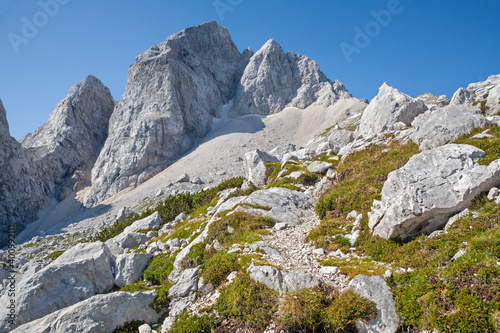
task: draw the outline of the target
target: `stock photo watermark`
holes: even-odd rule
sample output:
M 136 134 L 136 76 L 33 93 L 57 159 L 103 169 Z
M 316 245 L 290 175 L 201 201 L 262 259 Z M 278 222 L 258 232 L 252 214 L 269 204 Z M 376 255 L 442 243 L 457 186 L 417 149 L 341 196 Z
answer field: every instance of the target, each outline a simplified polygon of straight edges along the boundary
M 6 289 L 6 293 L 9 301 L 6 305 L 7 309 L 7 316 L 4 320 L 11 325 L 15 325 L 16 319 L 16 303 L 15 299 L 16 287 L 16 278 L 14 274 L 16 273 L 15 266 L 15 260 L 16 256 L 15 249 L 15 244 L 16 228 L 14 224 L 10 224 L 8 230 L 8 239 L 7 262 L 7 268 L 9 275 L 7 278 L 8 283 Z
M 230 12 L 231 12 L 244 1 L 242 0 L 216 0 L 213 2 L 213 6 L 221 22 L 222 20 L 223 22 L 225 13 Z
M 348 64 L 351 63 L 353 54 L 360 54 L 362 50 L 368 46 L 374 38 L 376 38 L 382 31 L 385 28 L 391 23 L 393 16 L 401 14 L 404 8 L 400 0 L 389 0 L 385 9 L 378 10 L 378 11 L 373 10 L 369 12 L 373 19 L 366 23 L 363 28 L 356 26 L 354 28 L 355 35 L 352 43 L 343 42 L 339 44 L 339 46 Z M 409 2 L 413 0 L 405 0 Z
M 29 17 L 23 16 L 21 19 L 21 24 L 20 33 L 10 32 L 6 35 L 15 53 L 19 53 L 21 45 L 26 44 L 38 35 L 39 31 L 49 23 L 51 18 L 54 18 L 59 12 L 62 6 L 67 4 L 72 0 L 41 0 L 37 2 L 39 10 Z

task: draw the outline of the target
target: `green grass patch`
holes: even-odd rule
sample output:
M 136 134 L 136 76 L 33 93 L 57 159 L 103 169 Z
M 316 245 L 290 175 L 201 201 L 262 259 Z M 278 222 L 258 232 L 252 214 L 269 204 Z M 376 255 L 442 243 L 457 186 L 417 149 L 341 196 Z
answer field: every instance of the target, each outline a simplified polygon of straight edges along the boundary
M 368 147 L 364 150 L 350 155 L 341 163 L 337 169 L 338 175 L 338 183 L 320 199 L 316 207 L 316 211 L 321 218 L 323 218 L 328 215 L 332 217 L 344 217 L 353 210 L 365 212 L 369 210 L 374 199 L 380 199 L 380 193 L 388 174 L 392 171 L 401 167 L 407 162 L 410 157 L 419 152 L 417 145 L 411 142 L 404 145 L 398 142 L 394 142 L 387 146 L 377 146 L 373 145 Z
M 385 266 L 374 263 L 372 260 L 368 259 L 324 259 L 319 262 L 324 266 L 334 266 L 339 268 L 340 273 L 347 275 L 351 279 L 357 275 L 382 275 L 386 270 Z
M 262 235 L 268 234 L 268 231 L 264 230 L 265 228 L 274 226 L 275 221 L 269 217 L 257 216 L 244 212 L 235 212 L 212 223 L 209 228 L 208 235 L 205 241 L 207 245 L 212 243 L 216 238 L 222 246 L 229 247 L 234 244 L 238 243 L 242 244 L 255 242 L 261 240 Z
M 237 253 L 233 253 L 229 254 L 225 251 L 219 251 L 205 262 L 205 263 L 202 275 L 203 278 L 206 283 L 212 283 L 216 287 L 220 285 L 227 277 L 231 272 L 235 271 L 239 271 L 241 268 Z
M 272 315 L 278 304 L 278 294 L 261 283 L 256 282 L 251 279 L 248 274 L 240 274 L 232 283 L 221 288 L 221 294 L 216 303 L 215 308 L 220 315 L 227 318 L 238 318 L 249 326 L 261 331 L 271 322 Z
M 351 332 L 356 330 L 354 325 L 356 320 L 363 320 L 367 321 L 375 318 L 377 312 L 374 304 L 368 300 L 360 297 L 350 289 L 340 292 L 332 288 L 324 288 L 316 287 L 312 289 L 303 289 L 299 291 L 295 291 L 287 295 L 280 301 L 281 327 L 280 329 L 292 332 Z
M 191 314 L 189 311 L 185 310 L 180 313 L 173 326 L 172 325 L 171 333 L 209 333 L 213 332 L 218 322 L 217 318 L 212 315 L 204 314 L 200 316 Z
M 53 252 L 49 254 L 48 254 L 46 258 L 53 260 L 55 260 L 65 252 L 63 251 L 55 251 Z

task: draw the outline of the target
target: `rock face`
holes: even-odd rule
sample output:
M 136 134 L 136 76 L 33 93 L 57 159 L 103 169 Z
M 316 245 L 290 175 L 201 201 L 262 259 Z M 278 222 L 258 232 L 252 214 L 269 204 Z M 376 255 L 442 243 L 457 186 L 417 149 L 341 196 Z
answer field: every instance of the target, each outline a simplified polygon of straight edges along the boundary
M 126 253 L 128 254 L 123 254 L 116 257 L 116 276 L 114 281 L 115 285 L 121 288 L 131 283 L 137 282 L 141 278 L 146 267 L 153 256 L 149 254 L 139 253 Z
M 305 108 L 313 103 L 317 103 L 326 107 L 334 104 L 338 99 L 352 97 L 340 82 L 331 83 L 320 70 L 316 62 L 312 61 L 306 56 L 295 54 L 291 52 L 285 53 L 279 44 L 271 39 L 257 52 L 251 57 L 240 81 L 234 104 L 230 114 L 234 115 L 255 114 L 267 115 L 281 111 L 286 107 L 292 107 Z
M 43 181 L 44 177 L 38 169 L 36 164 L 32 158 L 12 136 L 11 138 L 6 116 L 6 112 L 0 100 L 0 248 L 7 245 L 8 229 L 9 224 L 16 225 L 16 234 L 25 228 L 27 224 L 35 220 L 39 211 L 45 208 L 49 202 L 48 188 Z
M 486 106 L 490 108 L 487 112 L 488 115 L 496 115 L 500 110 L 500 75 L 491 75 L 486 81 L 469 84 L 467 90 L 475 101 L 482 101 L 486 100 Z
M 77 190 L 90 181 L 90 171 L 107 137 L 109 120 L 114 108 L 114 101 L 108 88 L 103 85 L 95 76 L 87 76 L 84 80 L 72 87 L 66 98 L 59 103 L 46 122 L 32 134 L 24 138 L 22 145 L 33 157 L 38 163 L 39 167 L 52 185 L 51 191 L 57 200 L 61 200 L 64 195 L 63 190 L 73 188 Z
M 219 117 L 223 106 L 233 97 L 237 82 L 247 61 L 239 52 L 231 39 L 227 30 L 215 22 L 211 22 L 187 29 L 169 37 L 166 41 L 138 56 L 135 63 L 129 69 L 127 87 L 122 100 L 117 104 L 110 121 L 110 131 L 109 136 L 92 172 L 92 187 L 86 197 L 86 204 L 92 204 L 112 195 L 127 187 L 145 180 L 161 170 L 176 157 L 191 147 L 194 141 L 201 138 L 211 130 L 213 117 Z
M 50 314 L 46 316 L 23 325 L 12 331 L 16 333 L 53 333 L 70 332 L 93 333 L 101 333 L 112 332 L 116 328 L 134 320 L 142 320 L 151 323 L 158 321 L 159 315 L 150 306 L 156 297 L 156 291 L 138 292 L 132 294 L 125 292 L 117 292 L 104 295 L 98 295 L 81 302 Z
M 392 87 L 385 83 L 379 89 L 379 93 L 370 103 L 363 113 L 360 124 L 355 132 L 355 136 L 362 136 L 367 138 L 385 131 L 393 129 L 394 124 L 401 122 L 408 126 L 410 125 L 415 117 L 427 110 L 427 108 L 422 100 L 416 100 Z
M 66 307 L 70 306 L 90 297 L 110 290 L 114 285 L 114 275 L 115 265 L 114 258 L 105 244 L 98 242 L 77 245 L 67 251 L 49 265 L 31 275 L 25 275 L 18 283 L 16 297 L 16 309 L 17 315 L 16 324 L 21 325 Z M 0 312 L 1 318 L 6 318 L 6 311 L 9 298 L 4 295 L 0 300 L 1 307 Z M 5 332 L 9 327 L 7 322 L 1 321 L 0 332 Z
M 358 275 L 351 280 L 348 286 L 361 296 L 366 298 L 375 303 L 377 310 L 377 316 L 375 320 L 368 322 L 364 322 L 359 320 L 355 323 L 358 332 L 369 333 L 392 333 L 396 332 L 399 323 L 399 319 L 397 315 L 395 305 L 389 288 L 381 276 L 372 276 Z
M 479 165 L 478 160 L 486 155 L 483 151 L 473 146 L 450 144 L 441 147 L 426 151 L 412 157 L 405 166 L 390 173 L 383 187 L 381 201 L 375 201 L 369 216 L 369 226 L 373 233 L 387 239 L 399 237 L 403 238 L 412 237 L 422 234 L 429 234 L 435 230 L 444 227 L 449 217 L 467 207 L 474 197 L 500 183 L 500 160 L 493 161 L 489 166 Z
M 414 128 L 410 136 L 413 141 L 418 144 L 421 150 L 430 149 L 437 147 L 450 142 L 462 135 L 468 133 L 475 127 L 483 127 L 489 125 L 489 121 L 479 113 L 476 108 L 465 106 L 450 105 L 433 111 L 429 111 L 417 117 L 411 124 Z
M 117 104 L 110 121 L 110 133 L 92 172 L 92 188 L 86 193 L 85 204 L 91 206 L 117 193 L 125 188 L 143 182 L 165 168 L 211 130 L 214 118 L 222 117 L 223 105 L 232 105 L 228 111 L 230 116 L 239 116 L 252 113 L 266 115 L 278 112 L 287 107 L 305 108 L 314 103 L 328 107 L 340 99 L 352 97 L 340 82 L 331 83 L 319 69 L 317 64 L 305 56 L 284 52 L 277 42 L 270 40 L 255 55 L 248 51 L 240 54 L 226 30 L 213 21 L 198 26 L 186 29 L 140 55 L 129 69 L 127 88 L 122 100 Z

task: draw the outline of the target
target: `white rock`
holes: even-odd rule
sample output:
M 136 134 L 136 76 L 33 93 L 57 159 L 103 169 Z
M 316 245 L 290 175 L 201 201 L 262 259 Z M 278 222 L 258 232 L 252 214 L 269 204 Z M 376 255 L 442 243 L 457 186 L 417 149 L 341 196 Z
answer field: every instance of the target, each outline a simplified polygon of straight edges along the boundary
M 170 288 L 169 293 L 169 298 L 178 298 L 185 297 L 197 291 L 198 283 L 198 276 L 199 268 L 192 268 L 190 269 L 186 269 L 181 275 L 178 281 L 175 285 Z
M 151 327 L 147 324 L 142 324 L 144 325 L 139 326 L 139 333 L 151 333 L 152 331 Z
M 175 182 L 178 183 L 182 183 L 189 182 L 190 180 L 190 178 L 188 174 L 185 173 L 183 174 L 177 178 Z
M 384 280 L 384 278 L 380 276 L 372 276 L 358 275 L 349 282 L 349 287 L 361 296 L 366 298 L 375 303 L 377 310 L 377 319 L 367 322 L 359 320 L 356 323 L 356 327 L 359 332 L 380 333 L 395 333 L 399 324 L 399 318 L 397 315 L 395 305 L 389 288 Z
M 159 229 L 160 225 L 162 221 L 161 217 L 157 211 L 149 216 L 143 219 L 137 221 L 132 224 L 124 229 L 123 233 L 128 233 L 137 232 L 141 230 L 152 229 Z
M 379 88 L 379 93 L 370 103 L 364 111 L 359 125 L 355 132 L 354 136 L 360 136 L 367 138 L 376 134 L 393 129 L 394 124 L 401 122 L 409 126 L 416 117 L 427 110 L 427 108 L 422 100 L 416 100 L 392 87 L 385 83 Z
M 337 172 L 335 168 L 331 168 L 327 170 L 326 177 L 331 178 L 335 178 L 337 176 Z
M 138 253 L 128 253 L 120 255 L 116 259 L 116 269 L 117 271 L 114 283 L 120 288 L 132 283 L 136 282 L 142 277 L 144 270 L 147 266 L 153 255 L 148 254 Z
M 330 275 L 337 274 L 339 270 L 338 267 L 330 266 L 323 266 L 325 267 L 321 267 L 321 269 L 319 271 L 320 274 L 323 275 Z
M 256 186 L 261 186 L 265 185 L 266 179 L 266 169 L 265 162 L 280 162 L 277 158 L 263 151 L 259 150 L 254 150 L 256 151 L 246 152 L 244 160 L 244 167 L 247 173 L 247 179 Z
M 463 249 L 460 250 L 453 256 L 451 260 L 454 261 L 458 259 L 466 254 L 466 251 Z
M 203 184 L 203 182 L 200 177 L 194 177 L 191 181 L 191 183 L 196 184 Z
M 333 165 L 332 163 L 317 161 L 313 161 L 307 168 L 307 169 L 309 172 L 318 173 L 323 173 L 327 170 L 331 168 Z
M 474 100 L 471 95 L 470 92 L 462 88 L 459 88 L 454 94 L 453 96 L 450 104 L 455 105 L 471 105 Z
M 329 143 L 333 153 L 337 155 L 341 148 L 342 148 L 354 140 L 353 134 L 354 132 L 339 128 L 335 130 L 329 135 L 328 140 Z
M 148 254 L 152 254 L 158 250 L 158 246 L 157 246 L 156 242 L 152 242 L 154 243 L 149 244 L 146 249 L 146 251 Z
M 462 135 L 470 132 L 474 127 L 483 127 L 489 125 L 489 121 L 483 116 L 477 113 L 477 110 L 471 107 L 465 106 L 450 105 L 432 112 L 429 111 L 417 117 L 411 124 L 414 128 L 410 136 L 411 140 L 418 144 L 421 150 L 430 149 L 441 146 L 454 140 Z
M 318 249 L 314 249 L 312 252 L 317 255 L 321 255 L 321 256 L 326 254 L 323 248 L 316 248 Z
M 497 187 L 492 187 L 488 193 L 487 198 L 487 199 L 491 201 L 498 197 L 500 192 L 498 188 Z
M 280 230 L 285 230 L 288 226 L 289 225 L 285 222 L 280 222 L 282 223 L 276 223 L 274 227 L 274 229 L 279 231 Z
M 381 193 L 382 197 L 381 201 L 374 201 L 369 217 L 369 226 L 373 233 L 384 238 L 411 237 L 424 233 L 429 234 L 435 230 L 443 228 L 451 215 L 461 211 L 470 204 L 474 197 L 500 183 L 500 160 L 494 161 L 488 166 L 478 164 L 478 160 L 486 155 L 483 151 L 473 146 L 465 145 L 451 144 L 423 152 L 410 158 L 407 164 L 401 168 L 390 173 Z
M 321 284 L 320 280 L 310 275 L 302 273 L 287 273 L 271 266 L 255 266 L 252 264 L 248 269 L 251 278 L 256 281 L 262 283 L 271 289 L 276 290 L 283 294 L 289 293 L 289 292 L 306 288 L 312 288 Z
M 175 223 L 182 222 L 186 220 L 186 218 L 187 218 L 185 213 L 183 212 L 179 214 L 174 220 Z
M 292 179 L 297 179 L 302 175 L 305 173 L 302 171 L 294 171 L 293 173 L 292 171 L 288 177 Z
M 33 333 L 40 332 L 51 333 L 74 332 L 88 333 L 107 332 L 112 332 L 116 328 L 134 320 L 142 320 L 152 323 L 157 321 L 160 317 L 150 306 L 156 297 L 156 291 L 144 292 L 146 293 L 137 292 L 132 294 L 125 292 L 116 292 L 103 295 L 98 295 L 73 305 L 47 315 L 45 317 L 35 320 L 23 325 L 12 331 L 14 333 Z
M 23 276 L 17 283 L 17 292 L 15 297 L 17 314 L 16 324 L 21 325 L 47 315 L 60 309 L 70 306 L 90 297 L 110 290 L 114 285 L 114 273 L 115 262 L 114 258 L 105 244 L 100 242 L 93 243 L 80 243 L 68 250 L 50 264 L 33 274 Z M 7 294 L 0 298 L 0 314 L 2 318 L 6 318 L 7 305 L 10 301 Z M 3 320 L 0 324 L 0 331 L 4 331 L 9 324 Z M 32 332 L 28 330 L 23 332 Z

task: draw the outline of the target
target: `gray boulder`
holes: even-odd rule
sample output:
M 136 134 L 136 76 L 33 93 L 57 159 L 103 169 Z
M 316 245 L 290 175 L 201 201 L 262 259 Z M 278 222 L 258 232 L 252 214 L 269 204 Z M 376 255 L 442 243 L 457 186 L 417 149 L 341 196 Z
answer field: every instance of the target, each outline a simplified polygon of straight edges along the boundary
M 444 107 L 450 104 L 451 100 L 448 96 L 444 95 L 442 95 L 438 97 L 436 103 L 438 107 Z
M 91 333 L 104 333 L 111 332 L 118 327 L 135 320 L 142 320 L 151 323 L 155 322 L 159 319 L 160 315 L 150 307 L 156 297 L 156 291 L 138 292 L 132 294 L 125 292 L 117 292 L 104 295 L 97 295 L 86 300 L 52 313 L 42 318 L 35 320 L 23 325 L 12 331 L 14 333 L 57 333 L 68 332 Z
M 302 273 L 288 273 L 271 266 L 255 266 L 252 264 L 247 270 L 250 274 L 250 278 L 265 285 L 269 288 L 278 291 L 281 295 L 306 288 L 312 288 L 321 284 L 322 281 L 310 275 Z
M 307 168 L 308 171 L 314 173 L 323 173 L 333 166 L 333 164 L 331 163 L 319 161 L 313 161 Z
M 145 234 L 136 232 L 123 232 L 115 237 L 106 241 L 105 243 L 110 249 L 114 255 L 122 254 L 124 249 L 131 249 L 137 247 L 142 244 L 144 244 L 151 238 Z
M 199 268 L 190 268 L 192 269 L 187 269 L 183 271 L 179 279 L 175 285 L 170 288 L 169 293 L 169 297 L 173 299 L 185 297 L 197 291 L 198 281 L 198 276 Z
M 125 228 L 123 232 L 124 233 L 128 233 L 137 232 L 141 230 L 152 229 L 159 229 L 160 225 L 162 221 L 161 217 L 157 211 L 149 216 L 143 219 L 136 221 L 131 225 Z
M 429 234 L 435 230 L 443 228 L 450 216 L 462 210 L 469 205 L 473 198 L 482 192 L 486 191 L 500 183 L 500 160 L 494 161 L 488 166 L 478 164 L 478 160 L 486 155 L 483 151 L 475 147 L 468 145 L 451 144 L 425 151 L 414 156 L 401 168 L 390 173 L 383 187 L 381 201 L 374 201 L 369 217 L 369 226 L 373 233 L 387 239 L 398 237 L 404 238 L 417 236 L 421 234 Z
M 143 275 L 145 269 L 153 256 L 149 254 L 139 253 L 127 253 L 116 257 L 116 276 L 114 282 L 117 286 L 121 288 L 127 285 L 138 281 Z
M 23 276 L 18 282 L 15 300 L 17 313 L 16 324 L 21 325 L 66 307 L 70 306 L 97 294 L 103 293 L 111 289 L 114 285 L 115 260 L 106 245 L 101 242 L 78 244 L 64 253 L 52 263 L 33 274 Z M 1 317 L 6 319 L 6 311 L 9 298 L 4 295 L 0 300 L 1 307 L 0 312 Z M 5 331 L 9 324 L 3 321 L 0 325 L 0 332 Z
M 451 100 L 450 104 L 455 105 L 470 105 L 472 104 L 474 100 L 469 91 L 464 89 L 465 88 L 459 88 L 454 94 Z
M 273 218 L 278 222 L 285 222 L 291 225 L 298 225 L 302 223 L 302 219 L 307 215 L 305 211 L 313 207 L 313 200 L 308 196 L 300 192 L 278 187 L 273 187 L 268 189 L 256 191 L 247 197 L 234 197 L 229 199 L 220 205 L 215 215 L 220 212 L 227 210 L 232 210 L 236 205 L 240 205 L 236 209 L 240 211 L 246 211 Z M 251 206 L 246 206 L 243 204 L 258 205 L 269 208 L 269 210 L 252 208 Z
M 266 169 L 265 162 L 280 162 L 277 158 L 263 151 L 257 149 L 257 150 L 246 153 L 244 159 L 244 167 L 247 172 L 247 179 L 256 186 L 260 187 L 265 185 L 266 179 Z
M 418 144 L 421 150 L 430 149 L 446 144 L 456 139 L 460 136 L 469 132 L 476 127 L 483 127 L 489 125 L 489 121 L 485 117 L 478 113 L 477 109 L 471 107 L 465 106 L 449 105 L 449 106 L 425 113 L 416 118 L 411 124 L 414 128 L 410 136 L 411 140 Z
M 339 129 L 334 130 L 330 135 L 329 134 L 328 141 L 334 154 L 338 154 L 341 148 L 345 147 L 348 144 L 354 140 L 353 134 L 354 132 L 339 128 Z
M 427 110 L 424 101 L 420 100 L 416 100 L 392 87 L 385 83 L 379 88 L 379 93 L 370 103 L 364 111 L 360 121 L 360 124 L 353 135 L 367 138 L 385 131 L 393 130 L 394 123 L 401 122 L 409 126 L 416 117 Z
M 282 111 L 286 107 L 297 107 L 303 109 L 314 103 L 327 107 L 333 105 L 337 100 L 352 97 L 340 82 L 336 81 L 332 83 L 320 70 L 316 62 L 312 61 L 306 56 L 295 54 L 291 52 L 285 53 L 279 44 L 271 39 L 257 52 L 251 57 L 240 81 L 233 106 L 230 112 L 231 116 L 235 115 L 256 114 L 267 115 Z
M 383 277 L 379 276 L 372 276 L 358 275 L 351 280 L 348 286 L 359 295 L 375 303 L 377 310 L 377 319 L 367 322 L 359 320 L 355 323 L 358 332 L 367 333 L 395 333 L 399 324 L 399 318 L 397 315 L 395 305 L 389 288 L 385 282 Z
M 496 115 L 500 110 L 500 106 L 499 102 L 500 96 L 500 75 L 493 75 L 488 77 L 486 81 L 468 84 L 467 90 L 470 94 L 474 101 L 482 101 L 486 100 L 486 105 L 490 109 L 486 111 L 488 115 Z

